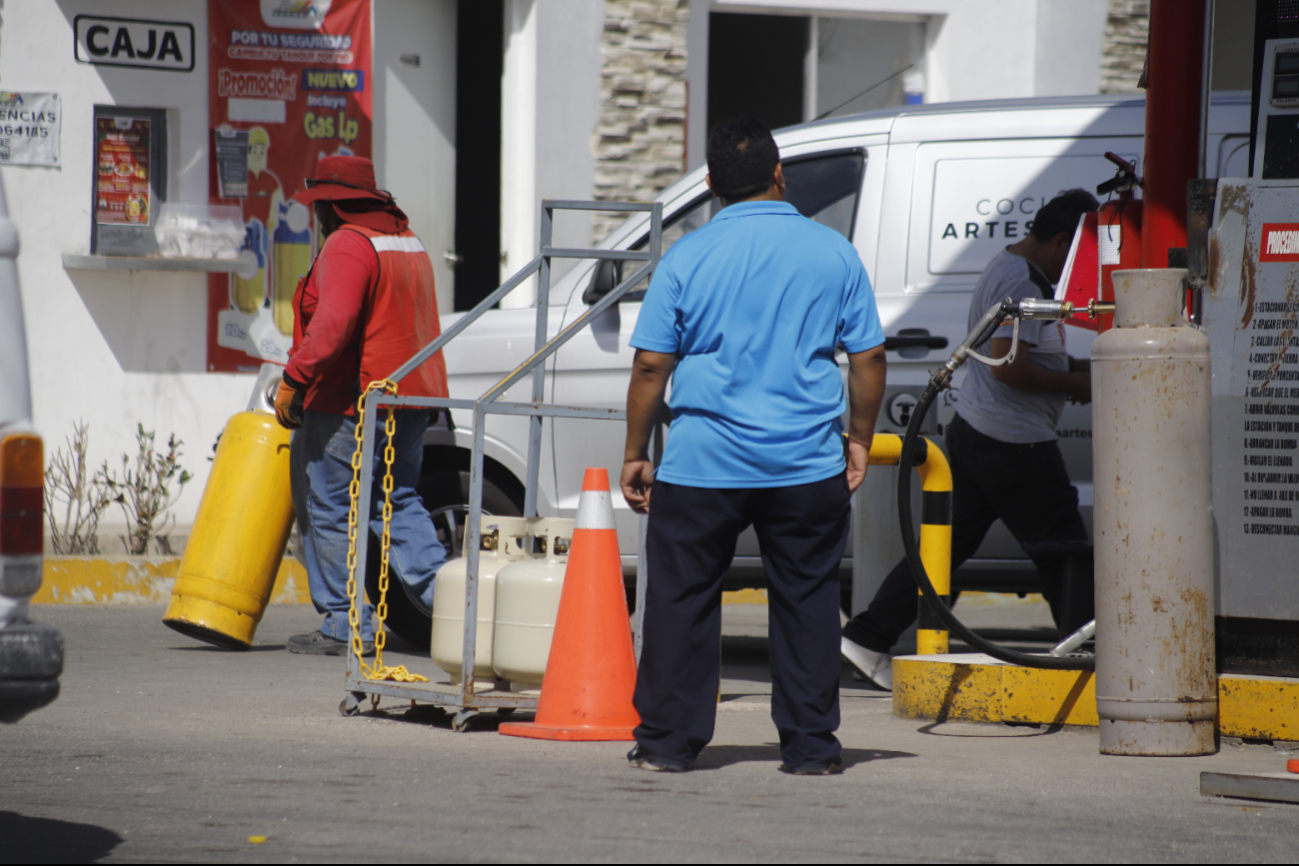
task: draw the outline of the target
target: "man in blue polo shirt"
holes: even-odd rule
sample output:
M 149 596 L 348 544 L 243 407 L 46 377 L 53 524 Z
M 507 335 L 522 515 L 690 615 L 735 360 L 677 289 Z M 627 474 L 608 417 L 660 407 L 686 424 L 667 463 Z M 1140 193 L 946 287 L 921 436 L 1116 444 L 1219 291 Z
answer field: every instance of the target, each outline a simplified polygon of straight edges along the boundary
M 785 183 L 774 138 L 760 120 L 745 118 L 722 122 L 711 132 L 707 145 L 708 183 L 724 208 L 709 224 L 678 241 L 658 264 L 630 343 L 637 349 L 629 388 L 626 451 L 621 483 L 626 502 L 638 513 L 649 513 L 647 551 L 649 567 L 642 653 L 633 703 L 641 716 L 629 762 L 646 770 L 685 770 L 713 736 L 718 682 L 721 590 L 740 533 L 752 524 L 758 533 L 771 594 L 769 644 L 773 683 L 772 716 L 780 735 L 782 770 L 798 774 L 828 774 L 841 770 L 840 747 L 834 733 L 839 723 L 839 568 L 849 532 L 849 498 L 863 480 L 885 382 L 884 337 L 867 275 L 854 247 L 837 232 L 807 219 L 784 200 Z M 672 422 L 661 466 L 655 471 L 647 452 L 651 424 L 672 379 Z M 848 400 L 835 353 L 840 347 L 849 355 Z

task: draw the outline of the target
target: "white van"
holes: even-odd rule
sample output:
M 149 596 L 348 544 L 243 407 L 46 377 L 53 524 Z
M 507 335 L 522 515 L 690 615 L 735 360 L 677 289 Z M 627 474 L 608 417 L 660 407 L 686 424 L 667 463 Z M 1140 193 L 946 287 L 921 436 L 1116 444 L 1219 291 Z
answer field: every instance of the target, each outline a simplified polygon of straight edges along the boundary
M 1144 129 L 1143 96 L 1098 96 L 907 106 L 787 128 L 776 133 L 788 184 L 788 199 L 805 215 L 842 232 L 854 243 L 871 277 L 888 341 L 888 391 L 878 429 L 900 433 L 928 374 L 965 335 L 971 291 L 992 254 L 1026 234 L 1036 209 L 1063 189 L 1093 189 L 1115 171 L 1102 155 L 1109 150 L 1141 164 Z M 633 352 L 628 345 L 644 292 L 633 293 L 560 350 L 547 372 L 547 399 L 569 405 L 623 407 Z M 538 500 L 542 514 L 574 515 L 585 466 L 605 466 L 616 480 L 622 463 L 624 428 L 618 423 L 560 418 L 545 426 Z M 452 397 L 475 398 L 527 357 L 533 346 L 534 310 L 489 311 L 445 348 Z M 902 556 L 892 495 L 896 470 L 875 469 L 856 503 L 857 607 L 868 602 L 874 587 Z M 491 415 L 487 428 L 485 509 L 499 513 L 521 507 L 527 436 L 524 418 Z M 425 461 L 427 503 L 445 520 L 465 499 L 471 432 L 464 417 L 457 429 L 431 430 Z M 976 555 L 954 578 L 955 589 L 1033 590 L 1037 574 L 1013 538 L 998 523 Z M 1215 176 L 1246 175 L 1249 93 L 1215 93 L 1209 124 L 1208 167 Z M 664 191 L 664 248 L 708 221 L 716 210 L 700 167 Z M 582 260 L 551 287 L 550 334 L 577 318 L 611 281 L 593 260 Z M 1089 525 L 1091 514 L 1091 408 L 1070 404 L 1060 420 L 1060 443 Z M 762 585 L 756 539 L 750 531 L 741 541 L 730 583 Z M 633 249 L 647 244 L 648 216 L 638 213 L 600 243 L 602 248 Z M 639 522 L 617 495 L 614 500 L 625 566 L 633 566 Z M 938 442 L 959 398 L 960 375 L 954 390 L 946 394 L 928 430 Z M 1088 358 L 1092 333 L 1071 327 L 1068 351 Z M 528 400 L 529 377 L 508 399 Z M 853 565 L 844 563 L 846 585 Z

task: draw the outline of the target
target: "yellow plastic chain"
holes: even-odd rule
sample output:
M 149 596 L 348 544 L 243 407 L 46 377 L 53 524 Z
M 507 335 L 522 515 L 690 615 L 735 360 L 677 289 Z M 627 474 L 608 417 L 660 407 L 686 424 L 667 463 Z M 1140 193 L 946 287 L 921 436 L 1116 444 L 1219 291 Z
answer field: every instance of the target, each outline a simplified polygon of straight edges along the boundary
M 364 424 L 364 401 L 371 391 L 379 390 L 394 395 L 398 392 L 396 383 L 386 379 L 370 383 L 358 400 L 355 435 L 357 446 L 352 459 L 353 477 L 349 490 L 350 506 L 348 521 L 349 546 L 347 560 L 348 575 L 347 588 L 349 599 L 349 623 L 351 635 L 351 651 L 355 654 L 361 673 L 370 681 L 428 682 L 428 678 L 408 671 L 405 666 L 383 667 L 382 656 L 386 638 L 384 627 L 387 611 L 387 595 L 389 584 L 389 567 L 392 477 L 392 467 L 395 456 L 394 442 L 396 422 L 396 407 L 388 406 L 385 427 L 387 442 L 384 452 L 385 472 L 382 485 L 384 496 L 379 597 L 376 606 L 377 625 L 375 629 L 375 661 L 373 666 L 364 662 L 358 602 L 356 541 L 358 530 L 358 505 L 361 488 Z

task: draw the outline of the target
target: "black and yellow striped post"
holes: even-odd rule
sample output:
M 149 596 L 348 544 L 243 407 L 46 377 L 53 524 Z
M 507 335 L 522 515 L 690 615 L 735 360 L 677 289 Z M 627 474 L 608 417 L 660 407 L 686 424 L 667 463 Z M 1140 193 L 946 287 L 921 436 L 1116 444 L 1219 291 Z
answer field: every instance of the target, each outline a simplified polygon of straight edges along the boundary
M 949 465 L 942 451 L 927 439 L 919 438 L 916 445 L 915 467 L 922 484 L 922 516 L 919 540 L 921 559 L 936 591 L 950 607 L 950 593 L 952 490 L 952 477 Z M 948 632 L 921 594 L 918 613 L 917 655 L 947 654 L 949 649 Z M 869 465 L 898 465 L 901 456 L 902 437 L 892 434 L 875 434 L 869 456 Z

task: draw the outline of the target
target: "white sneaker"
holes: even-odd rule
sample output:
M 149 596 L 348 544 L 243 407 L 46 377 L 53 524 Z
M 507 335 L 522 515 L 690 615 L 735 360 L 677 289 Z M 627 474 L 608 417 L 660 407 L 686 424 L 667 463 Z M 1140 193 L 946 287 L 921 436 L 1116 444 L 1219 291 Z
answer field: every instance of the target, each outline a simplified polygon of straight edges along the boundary
M 882 691 L 892 692 L 891 656 L 886 653 L 874 652 L 843 637 L 841 641 L 841 655 L 868 685 Z

